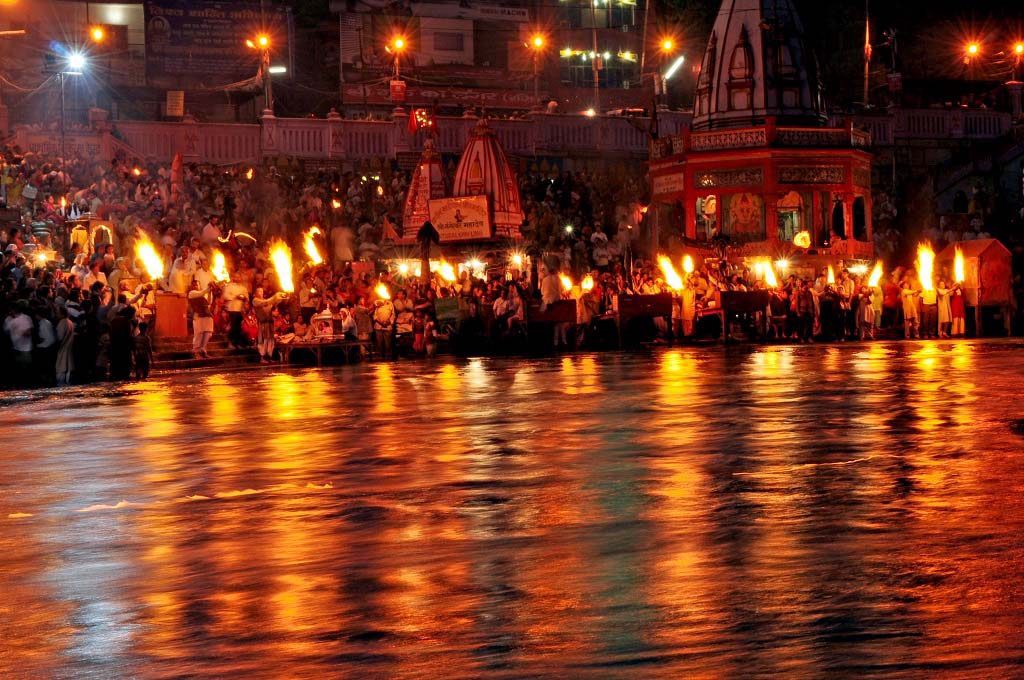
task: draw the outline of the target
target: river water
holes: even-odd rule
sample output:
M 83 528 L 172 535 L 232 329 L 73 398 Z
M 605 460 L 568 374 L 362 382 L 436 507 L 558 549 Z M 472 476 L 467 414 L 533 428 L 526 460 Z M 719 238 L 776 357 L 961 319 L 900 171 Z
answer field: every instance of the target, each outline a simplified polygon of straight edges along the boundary
M 1004 677 L 1024 675 L 1024 433 L 1024 344 L 952 342 L 753 348 L 667 349 L 649 353 L 363 365 L 333 369 L 179 375 L 145 383 L 4 396 L 0 477 L 0 677 L 645 677 Z

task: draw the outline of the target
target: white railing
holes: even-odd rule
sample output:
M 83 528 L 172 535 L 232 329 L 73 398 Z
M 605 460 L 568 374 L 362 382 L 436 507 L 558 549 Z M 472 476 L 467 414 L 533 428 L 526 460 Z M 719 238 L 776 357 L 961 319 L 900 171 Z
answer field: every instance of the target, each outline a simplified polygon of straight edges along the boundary
M 952 140 L 957 139 L 980 140 L 996 139 L 1009 133 L 1012 125 L 1012 116 L 1008 113 L 994 110 L 953 108 L 949 109 L 901 109 L 887 115 L 862 115 L 854 117 L 854 126 L 871 133 L 872 144 L 876 146 L 889 146 L 902 139 Z

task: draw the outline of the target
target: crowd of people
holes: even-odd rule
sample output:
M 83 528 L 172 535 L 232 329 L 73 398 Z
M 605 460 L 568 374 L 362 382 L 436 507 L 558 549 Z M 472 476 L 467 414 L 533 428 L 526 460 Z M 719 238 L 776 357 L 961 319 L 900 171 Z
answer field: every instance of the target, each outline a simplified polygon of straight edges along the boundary
M 712 325 L 726 323 L 728 332 L 791 340 L 845 340 L 901 330 L 906 337 L 939 337 L 963 334 L 963 291 L 943 272 L 932 289 L 923 288 L 912 270 L 897 269 L 878 286 L 868 286 L 864 272 L 780 273 L 781 285 L 769 289 L 761 272 L 720 261 L 708 261 L 675 287 L 637 240 L 645 210 L 643 182 L 625 167 L 599 172 L 567 172 L 541 165 L 523 173 L 520 180 L 525 215 L 519 252 L 492 251 L 489 265 L 434 262 L 425 277 L 419 260 L 396 245 L 408 176 L 391 163 L 369 163 L 344 173 L 281 165 L 256 168 L 68 161 L 3 148 L 0 163 L 0 203 L 19 214 L 0 234 L 0 312 L 4 317 L 3 351 L 10 359 L 2 381 L 11 384 L 64 384 L 147 376 L 154 361 L 153 331 L 159 293 L 167 290 L 187 300 L 194 356 L 209 357 L 211 337 L 222 332 L 233 348 L 253 348 L 264 362 L 279 359 L 281 345 L 297 346 L 326 339 L 351 341 L 383 358 L 432 354 L 445 344 L 458 351 L 524 346 L 528 306 L 542 311 L 567 297 L 577 300 L 575 317 L 549 323 L 553 348 L 599 346 L 611 339 L 618 296 L 670 293 L 674 301 L 671 317 L 653 319 L 648 335 L 654 341 L 718 334 Z M 723 291 L 766 290 L 770 301 L 763 311 L 715 320 Z M 295 257 L 295 290 L 284 290 L 266 245 L 276 238 L 290 243 Z M 312 224 L 322 227 L 315 241 L 324 259 L 318 266 L 304 260 L 302 236 Z M 110 227 L 101 234 L 70 230 L 79 215 L 88 215 Z M 151 240 L 160 262 L 158 275 L 140 255 L 137 244 Z M 223 255 L 228 275 L 216 270 L 215 253 Z

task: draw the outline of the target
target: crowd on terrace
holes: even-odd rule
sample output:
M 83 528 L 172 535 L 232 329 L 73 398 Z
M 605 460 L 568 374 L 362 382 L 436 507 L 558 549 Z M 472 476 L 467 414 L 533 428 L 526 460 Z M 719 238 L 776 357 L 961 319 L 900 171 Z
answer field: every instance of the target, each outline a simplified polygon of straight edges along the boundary
M 730 331 L 800 341 L 868 338 L 885 328 L 913 338 L 963 334 L 963 295 L 947 272 L 937 272 L 935 290 L 923 290 L 914 271 L 897 268 L 876 286 L 868 286 L 867 272 L 780 272 L 780 284 L 768 291 L 761 271 L 718 263 L 699 265 L 678 285 L 658 265 L 640 233 L 645 201 L 642 175 L 625 167 L 597 172 L 567 172 L 536 164 L 520 176 L 526 218 L 519 250 L 492 251 L 488 262 L 432 261 L 432 273 L 422 278 L 417 246 L 394 245 L 410 226 L 400 224 L 408 175 L 391 163 L 366 163 L 347 172 L 308 170 L 296 165 L 225 167 L 60 160 L 8 148 L 1 151 L 0 198 L 9 220 L 0 237 L 0 311 L 5 323 L 0 339 L 0 382 L 10 385 L 53 385 L 147 376 L 154 359 L 153 330 L 157 291 L 171 291 L 187 297 L 195 356 L 207 357 L 212 333 L 223 332 L 233 347 L 255 347 L 264 362 L 279 357 L 282 344 L 306 344 L 326 335 L 373 346 L 378 357 L 431 355 L 442 345 L 461 351 L 523 346 L 529 305 L 543 310 L 563 298 L 576 298 L 576 319 L 549 324 L 554 347 L 599 346 L 609 340 L 618 295 L 673 293 L 673 318 L 655 318 L 649 338 L 658 341 L 703 334 L 702 324 L 712 324 L 722 291 L 767 290 L 771 304 L 753 316 L 724 320 Z M 284 291 L 266 246 L 275 238 L 290 243 L 295 265 L 294 292 Z M 314 241 L 324 260 L 319 266 L 303 260 L 303 236 L 312 224 L 321 227 Z M 95 241 L 71 231 L 82 215 L 109 226 Z M 136 245 L 151 240 L 161 261 L 160 276 L 152 276 Z M 223 253 L 230 281 L 217 273 L 214 252 Z

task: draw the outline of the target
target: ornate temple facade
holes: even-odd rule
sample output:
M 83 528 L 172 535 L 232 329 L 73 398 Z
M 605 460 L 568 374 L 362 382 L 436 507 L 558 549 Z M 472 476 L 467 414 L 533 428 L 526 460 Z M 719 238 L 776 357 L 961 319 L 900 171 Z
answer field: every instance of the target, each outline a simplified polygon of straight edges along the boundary
M 481 119 L 472 132 L 460 159 L 453 182 L 452 197 L 486 196 L 488 200 L 493 237 L 519 238 L 521 225 L 524 219 L 517 177 L 494 131 L 487 123 L 486 119 Z
M 816 62 L 804 46 L 802 25 L 790 0 L 723 0 L 700 67 L 693 123 L 679 135 L 658 139 L 652 146 L 650 169 L 654 202 L 662 214 L 672 214 L 672 227 L 681 229 L 688 242 L 701 243 L 724 237 L 749 254 L 778 254 L 793 250 L 796 235 L 807 231 L 813 252 L 854 259 L 872 256 L 870 136 L 850 125 L 829 127 L 821 97 Z

